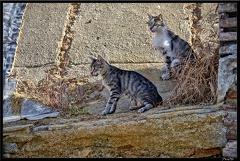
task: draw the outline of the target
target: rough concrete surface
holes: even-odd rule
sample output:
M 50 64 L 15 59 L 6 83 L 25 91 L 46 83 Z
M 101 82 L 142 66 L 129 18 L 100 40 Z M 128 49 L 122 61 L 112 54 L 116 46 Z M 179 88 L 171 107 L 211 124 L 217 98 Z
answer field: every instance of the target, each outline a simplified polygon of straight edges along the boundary
M 158 53 L 154 51 L 151 43 L 151 39 L 155 35 L 149 31 L 146 23 L 148 19 L 147 13 L 154 15 L 162 13 L 170 29 L 180 35 L 183 39 L 188 40 L 189 36 L 187 20 L 183 20 L 186 15 L 183 12 L 183 7 L 184 3 L 173 3 L 171 4 L 163 3 L 107 3 L 93 4 L 83 3 L 80 8 L 80 14 L 74 26 L 74 39 L 70 51 L 70 59 L 76 64 L 83 62 L 89 62 L 87 55 L 92 55 L 96 56 L 99 54 L 103 55 L 107 61 L 121 63 L 146 63 L 162 62 L 162 61 Z M 175 11 L 170 13 L 169 10 Z
M 45 74 L 46 66 L 50 64 L 54 65 L 58 53 L 60 53 L 60 49 L 64 35 L 68 12 L 69 12 L 69 3 L 27 3 L 25 11 L 23 17 L 23 23 L 21 29 L 15 56 L 13 72 L 19 71 L 21 77 L 23 78 L 32 80 L 35 83 L 42 79 Z

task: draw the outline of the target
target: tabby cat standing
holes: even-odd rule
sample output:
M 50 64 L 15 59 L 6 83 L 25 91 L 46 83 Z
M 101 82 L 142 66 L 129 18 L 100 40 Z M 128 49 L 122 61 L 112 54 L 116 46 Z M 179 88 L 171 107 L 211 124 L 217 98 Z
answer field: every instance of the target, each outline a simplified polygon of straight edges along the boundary
M 103 80 L 103 85 L 110 91 L 110 96 L 108 100 L 105 108 L 102 112 L 102 115 L 114 113 L 116 109 L 117 103 L 120 97 L 120 96 L 124 95 L 128 96 L 131 100 L 131 106 L 128 108 L 131 110 L 139 109 L 137 113 L 142 113 L 162 103 L 162 97 L 158 93 L 157 89 L 153 83 L 149 80 L 140 74 L 134 71 L 123 70 L 112 65 L 105 61 L 99 54 L 97 58 L 98 59 L 92 58 L 92 62 L 90 67 L 92 76 L 97 76 L 100 74 Z

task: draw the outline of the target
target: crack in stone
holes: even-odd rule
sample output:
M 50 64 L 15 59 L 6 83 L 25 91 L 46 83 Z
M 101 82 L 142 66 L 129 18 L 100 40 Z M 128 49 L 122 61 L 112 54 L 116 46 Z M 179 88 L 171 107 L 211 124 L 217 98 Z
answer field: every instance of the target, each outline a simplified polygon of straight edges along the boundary
M 108 63 L 113 64 L 130 64 L 134 63 L 136 65 L 137 64 L 141 64 L 139 65 L 144 64 L 155 64 L 164 63 L 162 62 L 111 62 L 111 61 Z M 72 61 L 70 65 L 69 63 L 70 66 L 85 65 L 89 65 L 92 63 L 83 63 L 85 64 L 81 63 L 74 63 Z
M 201 8 L 200 8 L 202 4 L 203 3 L 195 3 L 187 5 L 184 8 L 185 12 L 188 12 L 187 17 L 188 15 L 189 25 L 191 35 L 190 42 L 191 46 L 194 46 L 196 44 L 201 44 L 200 41 L 201 41 L 199 33 L 201 27 L 199 23 L 199 20 L 202 19 L 201 12 Z
M 54 65 L 55 62 L 51 62 L 49 63 L 38 65 L 34 65 L 26 66 L 23 67 L 29 68 L 34 68 L 45 67 L 49 65 Z M 24 66 L 14 66 L 17 67 L 22 67 Z
M 65 34 L 62 43 L 61 50 L 58 56 L 57 57 L 57 65 L 61 68 L 63 68 L 69 65 L 70 63 L 68 50 L 70 49 L 73 39 L 73 33 L 72 28 L 74 25 L 74 24 L 79 12 L 80 12 L 80 3 L 71 3 L 70 11 L 68 17 L 68 21 L 66 27 Z

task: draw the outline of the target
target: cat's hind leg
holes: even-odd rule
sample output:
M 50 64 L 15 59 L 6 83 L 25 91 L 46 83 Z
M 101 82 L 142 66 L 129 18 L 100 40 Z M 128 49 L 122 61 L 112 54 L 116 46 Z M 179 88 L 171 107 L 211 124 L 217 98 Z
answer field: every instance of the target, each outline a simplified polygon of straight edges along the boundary
M 167 80 L 170 79 L 171 75 L 170 77 L 170 72 L 167 72 L 163 74 L 162 77 L 163 80 Z
M 133 105 L 129 107 L 129 110 L 135 110 L 141 108 L 143 106 L 137 106 Z
M 174 59 L 171 63 L 170 67 L 173 68 L 178 65 L 180 64 L 180 59 Z
M 147 103 L 146 105 L 138 110 L 138 113 L 142 113 L 154 107 L 152 106 L 154 105 Z
M 167 65 L 165 65 L 161 67 L 160 70 L 162 72 L 166 72 L 168 69 Z
M 143 105 L 140 101 L 140 103 L 133 99 L 131 101 L 131 107 L 130 105 L 129 110 L 135 110 L 140 108 L 144 106 L 144 103 Z
M 165 63 L 167 64 L 160 69 L 163 73 L 164 72 L 166 73 L 162 74 L 162 78 L 163 80 L 167 80 L 170 79 L 171 75 L 170 74 L 170 69 L 171 61 L 172 63 L 171 57 L 167 56 L 165 58 Z

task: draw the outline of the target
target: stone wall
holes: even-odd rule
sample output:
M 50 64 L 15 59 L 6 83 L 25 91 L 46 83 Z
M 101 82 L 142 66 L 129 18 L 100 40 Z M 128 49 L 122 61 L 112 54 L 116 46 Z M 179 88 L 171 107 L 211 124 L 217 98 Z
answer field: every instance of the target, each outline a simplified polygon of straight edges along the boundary
M 219 53 L 221 57 L 219 61 L 218 85 L 218 102 L 223 102 L 223 108 L 227 111 L 228 115 L 224 120 L 224 124 L 227 128 L 226 138 L 228 139 L 228 142 L 223 150 L 223 157 L 232 157 L 237 158 L 237 3 L 220 3 L 218 8 L 219 18 L 219 25 L 220 31 L 219 36 L 220 46 Z
M 5 77 L 8 76 L 12 68 L 12 65 L 14 60 L 15 52 L 17 45 L 17 41 L 21 25 L 22 25 L 22 17 L 26 4 L 27 3 L 3 3 L 3 14 L 4 12 L 3 19 L 3 95 L 5 95 L 7 83 L 8 83 L 8 79 Z
M 37 85 L 46 75 L 46 71 L 55 66 L 59 67 L 67 74 L 63 78 L 77 78 L 89 76 L 89 65 L 90 61 L 89 56 L 95 57 L 99 54 L 103 56 L 109 63 L 123 69 L 137 71 L 152 81 L 156 86 L 160 94 L 164 99 L 168 98 L 176 83 L 173 79 L 166 81 L 160 80 L 161 74 L 159 69 L 164 63 L 158 52 L 154 51 L 151 41 L 154 35 L 150 32 L 146 23 L 148 19 L 147 13 L 154 15 L 162 13 L 169 29 L 191 44 L 193 34 L 192 31 L 196 26 L 188 17 L 194 17 L 195 12 L 190 3 L 104 3 L 60 4 L 28 3 L 23 18 L 23 24 L 21 30 L 21 35 L 16 52 L 15 59 L 11 73 L 18 72 L 22 80 L 28 79 Z M 207 19 L 210 14 L 215 20 L 217 16 L 214 12 L 218 3 L 204 3 L 198 5 L 198 15 Z M 205 21 L 203 28 L 208 28 L 214 21 Z M 100 77 L 89 78 L 91 82 L 99 82 Z M 126 100 L 124 99 L 118 105 L 124 108 L 129 105 L 125 105 Z M 52 11 L 48 14 L 39 14 L 44 11 Z M 103 97 L 108 97 L 109 92 L 105 91 Z M 71 66 L 71 72 L 67 68 Z M 72 10 L 78 10 L 73 13 Z

